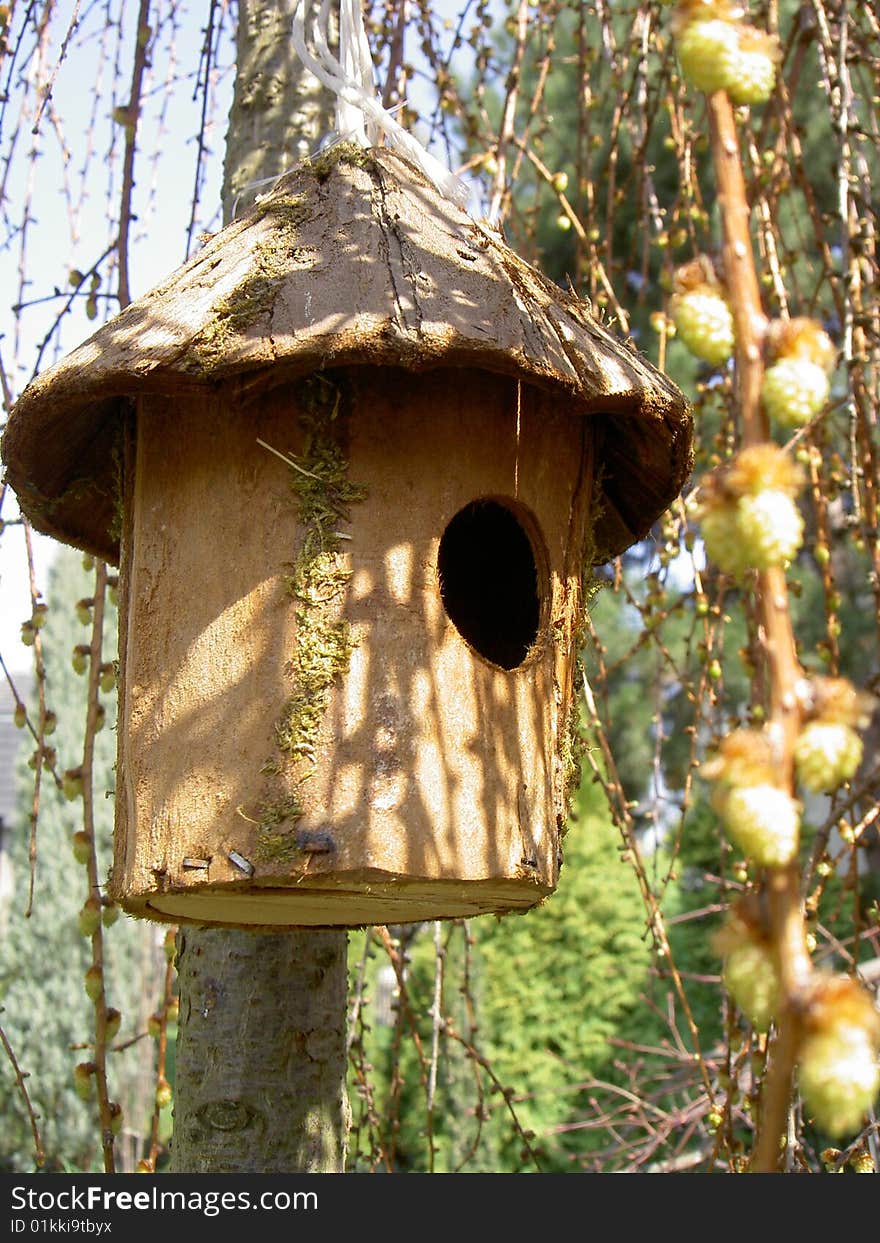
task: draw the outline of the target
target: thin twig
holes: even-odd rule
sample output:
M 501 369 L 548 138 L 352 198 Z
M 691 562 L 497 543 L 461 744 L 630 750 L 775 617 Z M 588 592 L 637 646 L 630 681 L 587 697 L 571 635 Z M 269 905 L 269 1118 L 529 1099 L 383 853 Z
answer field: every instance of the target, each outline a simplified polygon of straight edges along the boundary
M 37 686 L 38 704 L 37 746 L 35 754 L 35 769 L 29 826 L 29 871 L 28 898 L 24 915 L 29 918 L 33 909 L 37 860 L 37 836 L 42 774 L 45 755 L 46 704 L 45 693 L 45 668 L 41 634 L 38 627 L 34 634 L 34 660 Z M 40 596 L 36 582 L 35 566 L 30 524 L 26 520 L 23 524 L 27 557 L 28 575 L 32 606 L 34 613 Z
M 118 249 L 118 296 L 120 309 L 127 307 L 131 301 L 129 278 L 129 234 L 132 218 L 132 197 L 134 189 L 134 166 L 137 147 L 136 143 L 138 123 L 140 118 L 143 77 L 148 60 L 150 37 L 149 16 L 150 0 L 140 0 L 139 12 L 137 21 L 131 85 L 129 99 L 123 110 L 125 121 L 125 137 L 121 201 L 119 219 Z
M 159 1029 L 157 1045 L 156 1076 L 157 1086 L 165 1081 L 168 1043 L 168 1015 L 173 999 L 173 988 L 175 969 L 173 959 L 167 961 L 164 978 L 163 993 L 159 1016 Z M 161 1108 L 158 1091 L 154 1096 L 150 1135 L 150 1139 L 147 1159 L 153 1172 L 155 1172 L 158 1158 Z
M 94 753 L 99 711 L 100 672 L 107 579 L 107 565 L 100 560 L 96 565 L 94 598 L 88 676 L 88 700 L 82 760 L 83 807 L 83 830 L 91 843 L 87 866 L 89 895 L 100 903 L 101 898 L 94 816 Z M 91 937 L 92 967 L 100 978 L 100 990 L 95 1001 L 95 1073 L 105 1173 L 115 1173 L 114 1139 L 107 1079 L 107 1005 L 105 989 L 105 970 L 103 925 L 100 918 Z
M 11 1044 L 1 1024 L 0 1026 L 0 1041 L 14 1070 L 16 1082 L 28 1116 L 34 1143 L 34 1154 L 36 1165 L 42 1167 L 45 1160 L 45 1154 L 41 1135 L 38 1124 L 39 1118 L 34 1109 L 28 1093 L 25 1081 L 28 1076 L 26 1072 L 22 1071 Z M 0 1006 L 0 1013 L 5 1012 Z

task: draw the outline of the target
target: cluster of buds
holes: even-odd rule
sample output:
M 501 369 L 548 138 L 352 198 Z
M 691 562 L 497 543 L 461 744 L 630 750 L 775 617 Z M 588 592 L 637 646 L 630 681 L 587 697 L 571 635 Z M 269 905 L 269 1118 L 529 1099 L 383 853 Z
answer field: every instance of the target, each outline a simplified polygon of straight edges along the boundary
M 93 615 L 93 610 L 95 602 L 94 597 L 80 599 L 76 604 L 76 612 L 79 622 L 84 626 L 92 625 Z
M 82 796 L 84 784 L 84 775 L 82 765 L 78 767 L 66 770 L 63 775 L 62 780 L 62 790 L 65 798 L 71 802 Z
M 95 1094 L 96 1075 L 98 1068 L 96 1062 L 81 1062 L 74 1069 L 74 1084 L 77 1095 L 85 1101 L 91 1100 Z M 110 1129 L 113 1136 L 119 1135 L 122 1129 L 123 1117 L 122 1108 L 118 1102 L 107 1101 Z
M 700 502 L 691 508 L 700 522 L 707 554 L 721 569 L 741 578 L 749 569 L 765 570 L 775 566 L 784 567 L 793 559 L 802 543 L 803 521 L 795 499 L 802 482 L 801 470 L 780 448 L 771 443 L 763 443 L 743 450 L 704 482 Z
M 726 989 L 739 1008 L 756 1030 L 766 1031 L 778 1013 L 779 997 L 779 983 L 772 947 L 757 906 L 755 895 L 747 895 L 732 909 L 724 925 L 713 938 L 713 947 L 723 961 L 722 978 Z
M 28 760 L 28 767 L 35 772 L 41 763 L 45 764 L 48 768 L 54 768 L 57 761 L 57 753 L 54 747 L 41 745 L 32 753 Z
M 798 1054 L 800 1090 L 808 1116 L 826 1133 L 835 1137 L 858 1130 L 880 1089 L 880 1016 L 869 993 L 855 980 L 815 971 L 807 987 L 803 1007 L 803 1033 Z M 739 901 L 714 939 L 714 947 L 723 960 L 723 982 L 734 1001 L 755 1028 L 764 1032 L 779 1014 L 780 990 L 775 959 L 758 897 L 752 893 Z
M 723 741 L 716 755 L 704 765 L 704 775 L 714 782 L 712 806 L 723 822 L 728 835 L 751 861 L 763 867 L 782 867 L 795 857 L 799 841 L 800 811 L 797 802 L 777 784 L 779 769 L 778 759 L 768 733 L 753 729 L 739 729 L 728 735 Z
M 86 900 L 78 915 L 78 925 L 81 935 L 88 937 L 92 936 L 98 929 L 99 923 L 108 927 L 115 923 L 120 909 L 106 899 L 101 899 L 93 895 Z M 82 844 L 87 856 L 80 862 L 87 862 L 91 852 L 91 842 L 87 834 L 82 834 L 87 840 Z
M 36 638 L 36 633 L 44 627 L 48 618 L 48 605 L 39 601 L 34 604 L 31 618 L 21 624 L 21 642 L 26 646 L 33 646 Z
M 768 365 L 762 381 L 761 400 L 767 415 L 779 425 L 786 428 L 800 427 L 811 420 L 824 406 L 830 391 L 829 373 L 834 365 L 836 350 L 828 335 L 816 321 L 806 318 L 797 318 L 790 320 L 774 321 L 768 329 L 766 345 Z
M 84 984 L 86 993 L 90 1000 L 97 1004 L 104 990 L 104 981 L 102 969 L 96 965 L 92 965 L 87 970 L 84 977 Z
M 58 720 L 56 713 L 51 710 L 47 710 L 42 719 L 42 732 L 44 736 L 49 736 L 56 732 Z M 19 729 L 24 729 L 28 719 L 26 706 L 23 701 L 17 699 L 13 716 L 14 726 Z
M 87 832 L 80 830 L 73 834 L 72 841 L 72 847 L 75 860 L 82 865 L 87 865 L 90 861 L 92 852 L 93 842 L 92 836 Z
M 86 643 L 74 646 L 71 665 L 78 675 L 84 675 L 88 667 L 91 649 Z
M 677 335 L 695 356 L 715 366 L 723 365 L 732 355 L 735 342 L 733 316 L 722 285 L 708 256 L 700 255 L 695 259 L 678 267 L 673 278 L 673 293 L 669 308 Z
M 804 1019 L 805 1031 L 799 1058 L 799 1087 L 807 1111 L 819 1127 L 830 1135 L 837 1136 L 857 1130 L 880 1090 L 880 1016 L 868 992 L 853 979 L 816 973 Z
M 77 1064 L 74 1070 L 74 1084 L 75 1090 L 80 1099 L 88 1101 L 92 1099 L 95 1089 L 95 1074 L 97 1070 L 97 1064 L 90 1061 Z
M 797 777 L 803 787 L 814 794 L 831 792 L 853 777 L 862 759 L 863 747 L 858 730 L 866 728 L 874 703 L 873 697 L 857 690 L 848 680 L 839 678 L 815 678 L 803 684 L 800 697 L 806 720 L 797 740 L 794 754 Z
M 828 1173 L 844 1173 L 843 1167 L 844 1163 L 855 1173 L 877 1173 L 878 1171 L 873 1158 L 869 1149 L 859 1144 L 854 1149 L 850 1148 L 846 1153 L 835 1147 L 824 1148 L 820 1154 L 824 1169 Z
M 91 937 L 97 930 L 101 921 L 101 900 L 92 894 L 85 902 L 78 915 L 78 925 L 81 936 Z
M 119 1010 L 111 1007 L 106 1010 L 106 1037 L 108 1041 L 115 1039 L 119 1032 L 121 1024 L 121 1014 Z
M 164 1012 L 164 1021 L 166 1026 L 176 1026 L 179 1021 L 179 999 L 175 997 L 170 1000 Z M 153 1038 L 158 1040 L 162 1032 L 163 1012 L 155 1012 L 148 1020 L 148 1032 Z
M 744 7 L 733 0 L 679 0 L 673 22 L 678 54 L 685 79 L 693 86 L 705 92 L 726 91 L 734 105 L 753 105 L 765 103 L 773 92 L 780 55 L 779 44 L 775 37 L 746 23 Z

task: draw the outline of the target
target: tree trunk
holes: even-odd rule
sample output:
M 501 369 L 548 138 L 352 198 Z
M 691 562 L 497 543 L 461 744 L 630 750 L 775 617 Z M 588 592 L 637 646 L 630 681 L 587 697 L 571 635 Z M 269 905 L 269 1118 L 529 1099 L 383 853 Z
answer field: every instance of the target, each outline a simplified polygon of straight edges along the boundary
M 348 1115 L 345 1087 L 346 1053 L 346 933 L 325 931 L 267 934 L 187 928 L 178 935 L 180 1014 L 176 1060 L 176 1091 L 172 1161 L 174 1172 L 217 1173 L 341 1172 L 344 1165 Z M 225 220 L 254 200 L 252 182 L 280 174 L 313 149 L 333 125 L 333 101 L 299 63 L 290 38 L 292 0 L 239 0 L 238 65 L 227 143 L 223 198 Z
M 344 1162 L 347 1115 L 345 1085 L 346 934 L 335 932 L 299 932 L 280 935 L 187 928 L 179 933 L 180 1024 L 178 1033 L 173 1166 L 175 1172 L 224 1173 L 341 1172 Z
M 278 176 L 300 160 L 313 153 L 322 138 L 335 128 L 335 105 L 332 95 L 303 67 L 296 54 L 291 38 L 293 0 L 239 0 L 236 82 L 227 135 L 223 195 L 224 222 L 231 220 L 237 202 L 239 211 L 252 204 L 255 194 L 266 191 L 266 186 L 253 187 L 251 183 Z M 319 8 L 319 0 L 302 0 L 304 14 Z

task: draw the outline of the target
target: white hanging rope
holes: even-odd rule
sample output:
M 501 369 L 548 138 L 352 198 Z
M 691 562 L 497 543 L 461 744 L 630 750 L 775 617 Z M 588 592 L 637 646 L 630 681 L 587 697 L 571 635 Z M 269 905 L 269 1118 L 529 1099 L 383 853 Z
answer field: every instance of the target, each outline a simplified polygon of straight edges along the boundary
M 388 146 L 404 155 L 421 170 L 443 195 L 464 208 L 471 194 L 465 182 L 450 171 L 404 128 L 382 104 L 375 82 L 372 58 L 364 26 L 361 0 L 340 0 L 339 37 L 340 60 L 330 50 L 327 38 L 330 0 L 323 0 L 317 18 L 312 20 L 308 31 L 301 13 L 302 0 L 296 0 L 294 7 L 292 37 L 298 55 L 305 66 L 336 98 L 336 127 L 340 138 L 366 148 L 377 145 L 382 137 Z

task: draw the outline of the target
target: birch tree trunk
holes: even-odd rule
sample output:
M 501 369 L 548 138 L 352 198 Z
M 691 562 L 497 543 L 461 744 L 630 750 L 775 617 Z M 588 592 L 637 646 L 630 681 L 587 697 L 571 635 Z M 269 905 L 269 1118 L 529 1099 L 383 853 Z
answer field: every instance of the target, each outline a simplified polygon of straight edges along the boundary
M 323 930 L 275 934 L 187 928 L 177 937 L 180 1001 L 172 1162 L 175 1173 L 341 1172 L 344 1165 L 348 1115 L 345 1087 L 346 1051 L 346 933 Z M 239 0 L 237 76 L 228 132 L 223 195 L 224 220 L 253 200 L 253 182 L 280 174 L 313 149 L 333 125 L 332 99 L 298 61 L 290 37 L 292 0 Z M 318 0 L 304 0 L 308 9 Z

